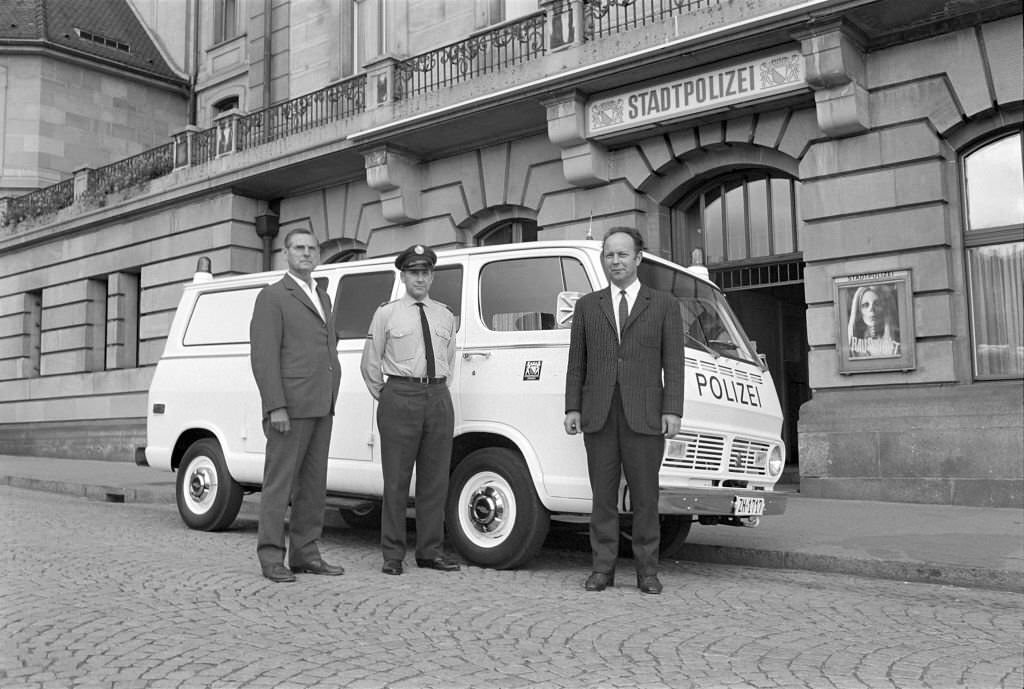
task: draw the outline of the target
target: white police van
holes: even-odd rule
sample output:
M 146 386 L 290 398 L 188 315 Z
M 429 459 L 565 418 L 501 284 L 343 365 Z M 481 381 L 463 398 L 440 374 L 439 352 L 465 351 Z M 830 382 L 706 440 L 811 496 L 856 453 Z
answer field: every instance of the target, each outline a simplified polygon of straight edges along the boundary
M 450 306 L 457 318 L 457 360 L 451 388 L 456 417 L 446 524 L 452 545 L 466 561 L 489 567 L 513 568 L 528 562 L 542 546 L 551 519 L 585 522 L 592 505 L 582 435 L 569 436 L 563 430 L 565 377 L 571 321 L 576 297 L 607 285 L 601 264 L 601 244 L 595 241 L 546 241 L 439 252 L 431 296 Z M 673 293 L 679 301 L 686 332 L 684 414 L 680 434 L 667 441 L 661 472 L 662 556 L 671 556 L 684 542 L 692 522 L 755 525 L 760 516 L 783 513 L 786 497 L 772 491 L 784 468 L 785 448 L 780 436 L 782 416 L 773 380 L 717 287 L 703 275 L 646 253 L 638 271 L 642 283 Z M 228 527 L 238 514 L 244 493 L 260 490 L 266 444 L 261 425 L 261 401 L 250 369 L 248 331 L 254 301 L 261 287 L 282 277 L 280 271 L 215 279 L 202 271 L 186 286 L 149 391 L 146 447 L 136 451 L 136 462 L 177 473 L 177 504 L 183 520 L 191 528 L 214 531 Z M 330 448 L 327 484 L 329 500 L 352 525 L 379 519 L 382 478 L 375 404 L 358 371 L 369 322 L 377 306 L 400 295 L 403 287 L 391 256 L 319 267 L 313 277 L 326 283 L 334 304 L 342 378 Z M 628 521 L 629 495 L 624 489 L 619 499 L 624 521 Z

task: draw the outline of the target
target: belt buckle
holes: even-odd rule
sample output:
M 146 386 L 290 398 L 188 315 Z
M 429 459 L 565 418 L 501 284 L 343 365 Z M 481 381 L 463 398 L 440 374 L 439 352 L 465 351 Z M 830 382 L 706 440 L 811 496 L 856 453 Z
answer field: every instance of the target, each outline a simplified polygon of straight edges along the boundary
M 422 376 L 415 379 L 419 384 L 424 385 L 428 385 L 431 381 L 430 377 L 424 376 Z

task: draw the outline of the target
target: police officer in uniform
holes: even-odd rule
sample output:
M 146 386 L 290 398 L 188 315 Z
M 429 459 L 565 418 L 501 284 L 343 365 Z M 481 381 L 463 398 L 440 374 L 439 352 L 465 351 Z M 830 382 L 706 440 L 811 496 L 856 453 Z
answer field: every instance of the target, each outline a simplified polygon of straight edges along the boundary
M 431 248 L 416 244 L 402 252 L 395 261 L 406 289 L 405 296 L 379 306 L 372 319 L 361 362 L 361 374 L 372 396 L 379 401 L 377 420 L 381 438 L 381 453 L 384 484 L 381 532 L 384 574 L 401 575 L 406 548 L 406 510 L 412 471 L 416 467 L 416 565 L 445 572 L 460 570 L 459 564 L 446 557 L 443 552 L 444 518 L 454 426 L 453 407 L 449 389 L 455 358 L 455 317 L 448 307 L 428 297 L 437 256 Z

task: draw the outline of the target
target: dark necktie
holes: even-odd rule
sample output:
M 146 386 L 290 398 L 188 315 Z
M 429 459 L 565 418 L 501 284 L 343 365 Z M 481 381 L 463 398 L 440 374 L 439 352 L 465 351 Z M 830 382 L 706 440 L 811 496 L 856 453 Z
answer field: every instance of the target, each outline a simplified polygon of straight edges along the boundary
M 425 354 L 427 370 L 426 375 L 430 378 L 436 378 L 435 361 L 429 325 L 425 312 L 425 304 L 417 301 L 416 305 L 419 309 L 419 313 L 421 326 L 425 349 Z
M 626 291 L 624 290 L 620 290 L 620 299 L 618 309 L 619 330 L 620 342 L 622 338 L 622 333 L 628 317 L 628 305 Z

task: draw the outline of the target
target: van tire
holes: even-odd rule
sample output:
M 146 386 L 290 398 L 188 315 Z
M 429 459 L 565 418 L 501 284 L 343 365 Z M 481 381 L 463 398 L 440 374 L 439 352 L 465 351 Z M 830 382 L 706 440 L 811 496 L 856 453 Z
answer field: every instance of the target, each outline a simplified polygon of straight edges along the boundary
M 220 445 L 214 438 L 203 438 L 192 443 L 184 454 L 177 472 L 176 485 L 176 502 L 183 522 L 192 529 L 206 531 L 220 531 L 231 525 L 239 512 L 243 496 L 242 489 L 228 472 Z
M 692 524 L 692 515 L 660 515 L 660 530 L 659 559 L 674 559 L 680 556 Z M 630 516 L 620 516 L 620 537 L 619 541 L 620 557 L 632 558 L 631 521 Z
M 691 515 L 661 515 L 660 520 L 661 524 L 659 557 L 663 559 L 674 559 L 680 557 L 686 540 L 690 531 L 693 519 Z
M 351 528 L 363 530 L 375 530 L 379 531 L 381 527 L 382 511 L 382 504 L 378 502 L 373 502 L 355 509 L 349 508 L 339 508 L 339 512 L 347 525 Z
M 451 477 L 446 514 L 450 540 L 459 554 L 469 562 L 497 569 L 511 569 L 519 567 L 535 557 L 544 543 L 550 524 L 550 515 L 538 499 L 530 474 L 521 455 L 509 449 L 492 447 L 476 450 L 459 463 Z

